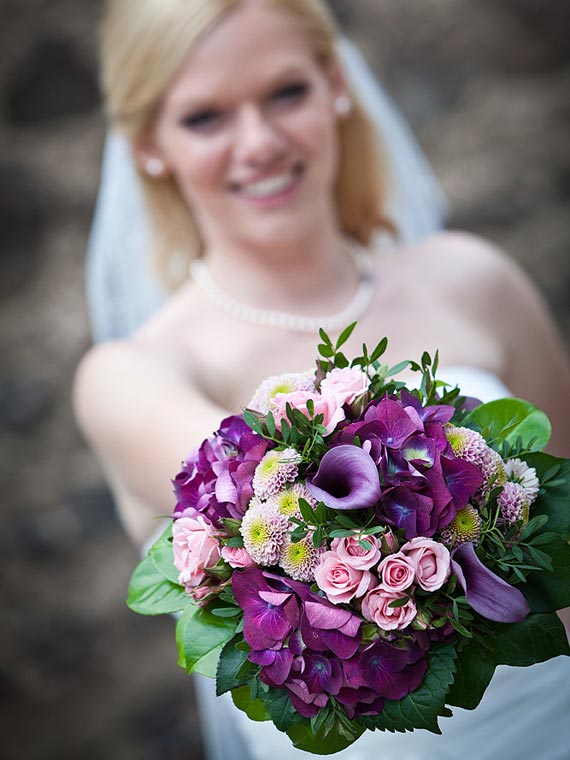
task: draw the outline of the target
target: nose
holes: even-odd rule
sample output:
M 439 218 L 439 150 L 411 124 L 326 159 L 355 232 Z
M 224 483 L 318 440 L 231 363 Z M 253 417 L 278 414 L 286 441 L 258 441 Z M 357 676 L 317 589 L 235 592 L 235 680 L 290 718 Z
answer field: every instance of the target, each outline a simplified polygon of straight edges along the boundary
M 238 114 L 234 144 L 234 156 L 238 162 L 251 166 L 262 167 L 276 163 L 284 157 L 287 143 L 285 137 L 279 129 L 258 105 L 245 105 Z

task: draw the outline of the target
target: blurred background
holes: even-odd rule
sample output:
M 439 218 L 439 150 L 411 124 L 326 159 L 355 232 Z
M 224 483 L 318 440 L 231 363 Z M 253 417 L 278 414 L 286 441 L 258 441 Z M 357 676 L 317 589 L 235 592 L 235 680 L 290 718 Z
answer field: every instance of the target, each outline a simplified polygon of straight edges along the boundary
M 138 557 L 118 527 L 110 499 L 96 465 L 74 425 L 69 401 L 73 369 L 90 342 L 83 283 L 85 249 L 97 190 L 104 127 L 98 95 L 96 37 L 101 4 L 96 0 L 0 0 L 0 388 L 0 448 L 2 499 L 0 514 L 0 593 L 3 604 L 0 650 L 0 756 L 5 760 L 202 760 L 202 750 L 190 681 L 176 665 L 173 623 L 167 619 L 145 619 L 129 612 L 124 603 L 128 579 Z M 567 340 L 570 344 L 570 262 L 569 249 L 570 144 L 568 126 L 570 114 L 570 4 L 557 0 L 336 0 L 333 4 L 347 33 L 356 41 L 409 120 L 452 203 L 451 224 L 491 237 L 521 263 L 543 291 Z

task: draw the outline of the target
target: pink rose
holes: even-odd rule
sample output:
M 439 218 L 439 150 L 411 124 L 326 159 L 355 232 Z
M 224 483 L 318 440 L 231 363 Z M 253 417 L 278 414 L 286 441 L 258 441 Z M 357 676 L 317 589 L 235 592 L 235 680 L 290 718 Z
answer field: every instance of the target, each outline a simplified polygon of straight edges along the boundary
M 368 570 L 380 560 L 380 549 L 378 539 L 373 536 L 366 536 L 363 540 L 370 544 L 371 549 L 364 549 L 360 544 L 358 536 L 354 536 L 334 538 L 331 544 L 331 549 L 337 553 L 341 560 L 355 569 L 364 570 Z
M 362 612 L 365 618 L 384 630 L 402 630 L 412 623 L 417 613 L 416 606 L 413 600 L 409 599 L 403 606 L 395 607 L 388 606 L 393 602 L 405 598 L 405 594 L 389 591 L 381 586 L 377 586 L 368 592 L 362 602 Z
M 212 592 L 212 587 L 208 586 L 199 586 L 191 589 L 191 594 L 195 602 L 200 606 L 204 606 L 207 602 L 207 598 Z
M 220 544 L 213 534 L 213 526 L 205 520 L 200 514 L 197 518 L 184 517 L 176 520 L 173 525 L 173 541 L 174 563 L 179 572 L 179 583 L 185 586 L 187 591 L 200 584 L 205 578 L 205 568 L 215 565 L 220 558 Z
M 307 408 L 307 401 L 312 399 L 314 406 L 314 416 L 323 414 L 323 424 L 326 428 L 326 433 L 330 434 L 341 421 L 345 419 L 345 414 L 342 408 L 342 402 L 334 395 L 323 395 L 308 391 L 298 391 L 290 393 L 279 393 L 274 396 L 271 403 L 272 410 L 276 423 L 279 424 L 283 419 L 287 419 L 286 410 L 287 403 L 298 410 L 306 417 L 311 418 Z
M 367 391 L 370 384 L 370 380 L 367 374 L 360 369 L 347 367 L 345 368 L 335 368 L 329 372 L 321 382 L 321 393 L 328 395 L 330 394 L 335 395 L 339 398 L 342 404 L 346 403 L 350 404 Z
M 253 567 L 255 563 L 245 548 L 224 546 L 221 551 L 222 558 L 233 568 L 240 568 Z
M 447 548 L 442 544 L 425 537 L 415 537 L 402 546 L 401 552 L 406 556 L 415 569 L 415 580 L 421 588 L 427 591 L 434 591 L 442 587 L 450 573 L 450 554 Z
M 415 572 L 415 565 L 401 552 L 387 556 L 380 564 L 378 569 L 381 576 L 381 584 L 383 588 L 391 592 L 402 592 L 414 582 Z
M 335 551 L 327 551 L 321 555 L 320 562 L 315 571 L 315 580 L 320 589 L 324 591 L 328 599 L 334 604 L 345 603 L 356 597 L 362 596 L 370 588 L 375 578 L 369 571 L 356 569 L 342 560 Z

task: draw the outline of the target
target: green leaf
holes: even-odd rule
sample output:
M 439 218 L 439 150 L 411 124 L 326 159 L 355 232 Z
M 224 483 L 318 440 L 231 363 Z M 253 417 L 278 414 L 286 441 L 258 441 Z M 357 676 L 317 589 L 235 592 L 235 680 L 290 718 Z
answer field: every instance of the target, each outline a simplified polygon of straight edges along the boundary
M 176 638 L 179 654 L 179 665 L 189 673 L 198 672 L 209 677 L 215 677 L 218 658 L 222 648 L 235 634 L 238 623 L 236 618 L 222 618 L 214 616 L 211 611 L 192 603 L 185 610 L 178 622 L 176 628 Z
M 445 705 L 449 688 L 455 673 L 456 651 L 450 643 L 433 647 L 427 655 L 428 669 L 420 687 L 399 701 L 386 700 L 383 712 L 377 717 L 361 719 L 365 726 L 384 730 L 397 731 L 412 730 L 416 728 L 424 728 L 434 733 L 441 733 L 437 720 L 438 716 L 446 714 Z
M 339 336 L 336 343 L 336 349 L 337 351 L 350 337 L 358 322 L 355 321 L 343 330 Z
M 172 520 L 169 523 L 161 535 L 149 550 L 149 554 L 157 570 L 167 579 L 174 583 L 178 583 L 179 572 L 174 564 L 174 560 L 172 540 Z
M 261 722 L 271 720 L 271 717 L 267 711 L 262 701 L 258 698 L 252 700 L 249 686 L 246 685 L 233 689 L 231 693 L 233 701 L 237 708 L 243 711 L 252 721 Z
M 527 447 L 532 440 L 534 450 L 542 450 L 549 441 L 551 433 L 551 426 L 547 416 L 527 401 L 515 398 L 503 398 L 481 405 L 470 412 L 465 419 L 463 424 L 469 427 L 474 426 L 482 430 L 487 430 L 495 445 L 499 445 L 506 441 L 514 445 L 520 436 L 523 447 Z
M 335 367 L 343 369 L 349 366 L 349 362 L 345 355 L 342 353 L 337 353 L 334 360 L 335 366 Z
M 185 591 L 183 587 L 166 579 L 156 568 L 151 558 L 147 556 L 136 568 L 130 580 L 127 603 L 130 609 L 139 614 L 148 615 L 169 614 L 181 611 L 193 602 L 191 598 Z
M 565 539 L 570 532 L 570 460 L 559 459 L 544 453 L 532 453 L 524 456 L 524 460 L 532 467 L 536 469 L 541 487 L 537 500 L 530 508 L 531 516 L 544 515 L 548 516 L 547 530 L 559 533 Z M 556 480 L 548 480 L 547 475 L 549 470 L 556 472 Z
M 475 709 L 480 702 L 491 680 L 495 670 L 495 664 L 483 657 L 475 643 L 471 643 L 462 649 L 456 662 L 456 673 L 446 701 L 451 705 L 468 709 Z
M 270 410 L 266 416 L 266 424 L 269 436 L 274 437 L 276 432 L 276 423 L 273 414 Z
M 563 624 L 555 613 L 548 614 L 531 614 L 524 620 L 515 624 L 500 626 L 496 635 L 490 638 L 488 643 L 491 649 L 488 656 L 496 665 L 503 664 L 522 667 L 545 661 L 560 655 L 570 655 L 570 649 L 566 636 Z
M 253 678 L 257 677 L 260 668 L 256 665 L 248 660 L 248 652 L 236 647 L 243 641 L 243 636 L 239 635 L 226 643 L 221 652 L 217 668 L 216 677 L 216 694 L 219 696 L 226 692 L 248 683 Z
M 532 573 L 528 576 L 524 594 L 534 612 L 550 612 L 570 606 L 570 545 L 558 535 L 553 533 L 548 543 L 541 543 L 541 548 L 550 558 L 555 568 L 553 572 L 540 572 Z
M 385 353 L 388 343 L 387 337 L 383 337 L 379 342 L 374 349 L 370 357 L 370 361 L 371 363 L 376 361 Z
M 281 731 L 285 731 L 299 721 L 304 720 L 302 716 L 294 710 L 291 700 L 288 694 L 285 690 L 270 687 L 267 692 L 260 695 L 267 711 L 275 725 Z
M 318 345 L 318 351 L 320 355 L 326 358 L 331 358 L 334 354 L 334 349 L 330 346 L 323 343 Z
M 386 374 L 386 377 L 391 377 L 400 373 L 408 367 L 410 363 L 408 360 L 404 360 L 389 368 Z
M 330 338 L 323 328 L 319 328 L 319 336 L 323 343 L 327 345 L 332 347 L 332 342 Z
M 329 755 L 334 754 L 348 747 L 362 735 L 364 729 L 355 722 L 351 722 L 351 730 L 350 734 L 335 715 L 332 725 L 327 722 L 321 725 L 317 732 L 313 733 L 310 722 L 306 719 L 289 728 L 286 732 L 297 749 L 319 755 Z M 346 734 L 349 733 L 350 739 Z

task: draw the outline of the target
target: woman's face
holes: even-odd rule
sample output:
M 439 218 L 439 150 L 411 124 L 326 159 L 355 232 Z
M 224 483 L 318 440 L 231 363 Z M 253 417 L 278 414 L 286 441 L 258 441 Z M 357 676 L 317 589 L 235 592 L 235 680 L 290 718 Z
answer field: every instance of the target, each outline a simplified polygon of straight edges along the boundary
M 325 220 L 330 221 L 333 207 L 332 193 L 337 167 L 337 120 L 333 103 L 343 87 L 333 71 L 327 72 L 317 63 L 305 34 L 291 16 L 268 5 L 248 2 L 228 14 L 204 40 L 197 44 L 166 93 L 155 121 L 153 147 L 174 177 L 187 203 L 192 209 L 207 243 L 267 246 L 294 241 Z

